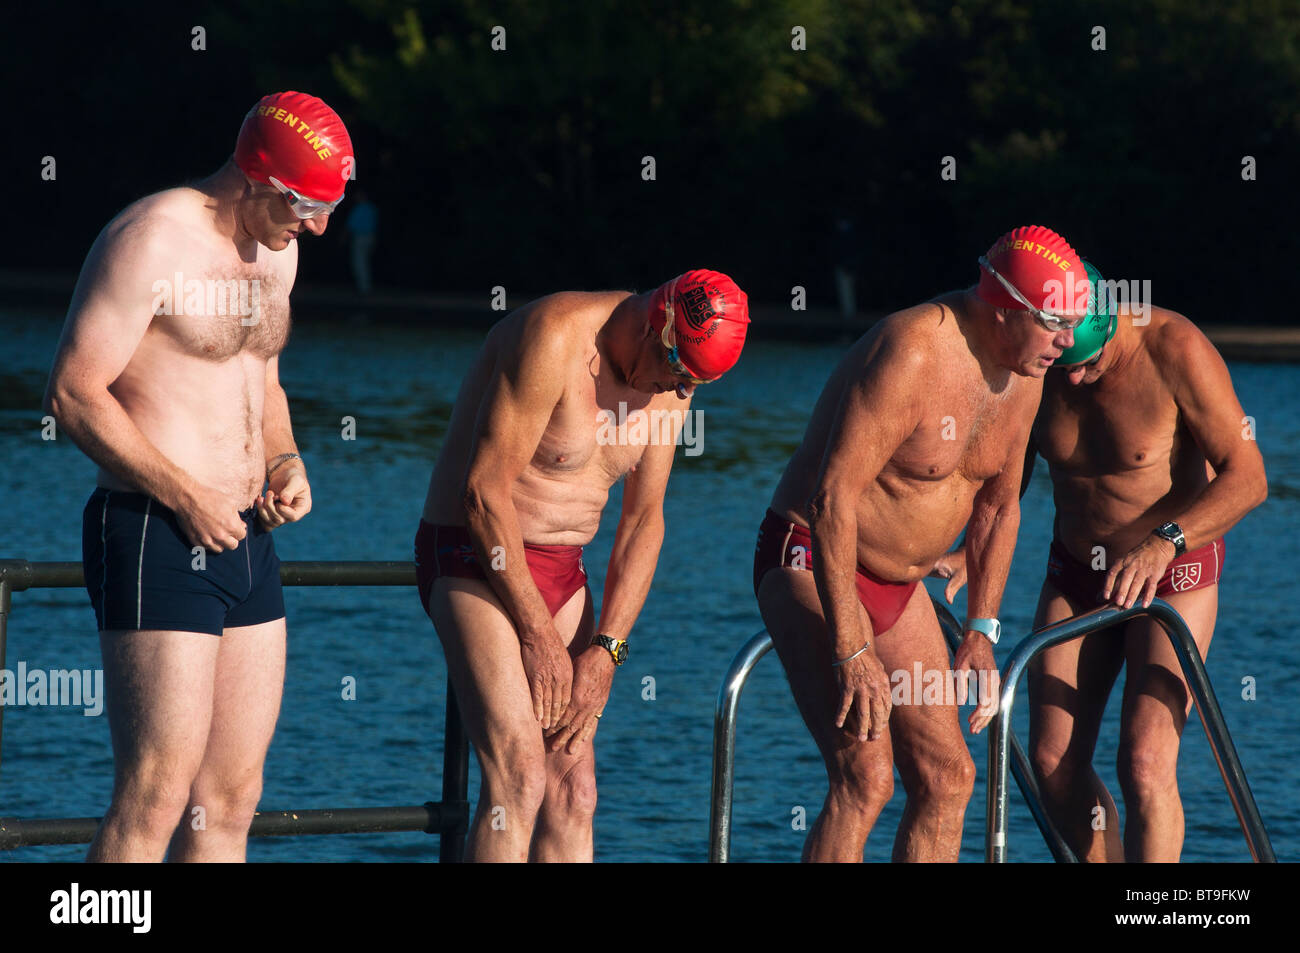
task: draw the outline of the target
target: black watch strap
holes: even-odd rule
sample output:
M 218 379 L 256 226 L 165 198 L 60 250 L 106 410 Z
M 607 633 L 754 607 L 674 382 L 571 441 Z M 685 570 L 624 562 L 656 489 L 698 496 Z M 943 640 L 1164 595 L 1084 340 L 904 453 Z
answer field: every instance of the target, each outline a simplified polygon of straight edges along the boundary
M 1186 542 L 1182 530 L 1176 522 L 1170 521 L 1153 530 L 1154 534 L 1174 544 L 1175 548 L 1175 558 L 1182 556 L 1186 551 Z
M 628 653 L 626 640 L 616 640 L 603 634 L 598 634 L 593 637 L 591 644 L 600 646 L 608 651 L 617 666 L 621 666 L 626 661 Z

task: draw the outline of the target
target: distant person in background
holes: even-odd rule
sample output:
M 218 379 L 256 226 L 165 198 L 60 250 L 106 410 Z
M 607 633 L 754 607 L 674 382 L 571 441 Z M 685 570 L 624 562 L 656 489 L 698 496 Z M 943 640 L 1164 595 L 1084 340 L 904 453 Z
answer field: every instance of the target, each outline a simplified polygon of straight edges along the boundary
M 1085 262 L 1091 283 L 1089 316 L 1048 375 L 1027 453 L 1021 494 L 1027 488 L 1036 453 L 1048 462 L 1055 502 L 1054 532 L 1034 624 L 1036 629 L 1109 603 L 1124 607 L 1162 597 L 1184 618 L 1205 660 L 1213 636 L 1226 549 L 1223 535 L 1268 496 L 1264 462 L 1223 360 L 1204 334 L 1182 315 L 1141 301 L 1118 306 L 1095 268 Z M 1085 861 L 1173 862 L 1179 860 L 1186 827 L 1176 778 L 1180 738 L 1193 700 L 1166 632 L 1152 618 L 1130 620 L 1122 634 L 1105 630 L 1052 648 L 1037 657 L 1028 674 L 1032 760 L 1047 811 L 1072 849 Z M 1127 805 L 1122 843 L 1116 805 L 1092 765 L 1102 717 L 1121 666 L 1126 667 L 1116 773 Z
M 835 277 L 837 297 L 841 315 L 846 324 L 857 316 L 856 293 L 856 274 L 860 264 L 860 252 L 856 227 L 852 219 L 846 216 L 841 216 L 836 219 L 833 252 L 835 264 Z
M 115 771 L 112 801 L 88 853 L 96 861 L 241 861 L 261 791 L 263 764 L 279 713 L 285 670 L 286 621 L 272 529 L 303 518 L 311 509 L 310 486 L 293 438 L 287 399 L 278 377 L 278 356 L 290 333 L 289 295 L 296 277 L 299 236 L 324 234 L 333 208 L 342 200 L 353 156 L 349 135 L 338 115 L 317 97 L 287 91 L 266 96 L 245 115 L 232 158 L 207 179 L 147 196 L 127 207 L 98 235 L 79 276 L 46 392 L 45 408 L 98 467 L 98 484 L 83 512 L 83 567 L 100 634 Z
M 351 262 L 352 270 L 357 289 L 362 295 L 368 295 L 372 288 L 371 265 L 371 257 L 377 233 L 378 211 L 364 190 L 358 189 L 355 197 L 356 201 L 346 221 L 345 232 L 350 243 Z
M 467 858 L 479 861 L 590 861 L 593 857 L 593 817 L 597 798 L 593 741 L 617 667 L 628 657 L 627 640 L 649 591 L 665 535 L 663 504 L 679 431 L 696 385 L 719 378 L 739 359 L 749 324 L 747 297 L 726 274 L 695 269 L 650 292 L 559 293 L 536 300 L 497 322 L 461 385 L 447 435 L 432 474 L 414 547 L 420 596 L 442 642 L 454 691 L 482 772 L 481 794 L 467 842 Z M 613 482 L 623 479 L 622 503 L 597 624 L 581 553 L 598 528 Z
M 930 698 L 912 677 L 949 679 L 948 651 L 927 591 L 919 583 L 969 522 L 966 545 L 973 571 L 964 638 L 952 666 L 956 675 L 979 674 L 970 687 L 982 703 L 967 719 L 972 732 L 982 731 L 995 712 L 998 672 L 992 648 L 1000 633 L 998 611 L 1016 541 L 1021 466 L 1046 371 L 1067 346 L 1083 312 L 1047 312 L 1043 281 L 1069 274 L 1085 279 L 1079 258 L 1063 237 L 1038 225 L 1004 234 L 980 260 L 980 283 L 885 317 L 847 351 L 821 393 L 800 446 L 785 469 L 759 531 L 753 566 L 754 591 L 797 704 L 826 764 L 830 791 L 803 847 L 805 861 L 861 861 L 868 835 L 893 792 L 896 766 L 908 797 L 892 850 L 896 861 L 957 861 L 975 769 L 958 721 L 959 689 Z M 892 702 L 900 675 L 913 683 L 897 705 Z

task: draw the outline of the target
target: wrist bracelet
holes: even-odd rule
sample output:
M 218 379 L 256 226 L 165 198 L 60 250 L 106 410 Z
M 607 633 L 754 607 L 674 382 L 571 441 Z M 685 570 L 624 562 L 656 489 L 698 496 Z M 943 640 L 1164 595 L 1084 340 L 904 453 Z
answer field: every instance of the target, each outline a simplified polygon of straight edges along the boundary
M 870 648 L 870 642 L 867 642 L 856 652 L 846 658 L 837 661 L 833 661 L 831 665 L 832 668 L 838 667 L 859 656 L 869 648 Z
M 293 459 L 302 460 L 301 456 L 295 453 L 280 454 L 275 464 L 267 469 L 266 475 L 268 480 L 274 471 L 284 464 Z

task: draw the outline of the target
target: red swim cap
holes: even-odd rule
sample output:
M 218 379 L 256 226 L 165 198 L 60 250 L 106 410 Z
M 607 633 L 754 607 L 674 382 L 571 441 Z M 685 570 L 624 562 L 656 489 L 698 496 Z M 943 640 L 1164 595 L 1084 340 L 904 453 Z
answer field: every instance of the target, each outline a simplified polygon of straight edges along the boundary
M 234 154 L 236 165 L 249 177 L 267 184 L 272 175 L 288 188 L 317 201 L 334 202 L 342 197 L 348 179 L 353 176 L 354 155 L 351 140 L 341 118 L 319 98 L 295 90 L 266 95 L 248 112 L 241 127 Z
M 1054 314 L 1072 314 L 1076 309 L 1073 304 L 1076 295 L 1081 291 L 1086 302 L 1088 276 L 1081 258 L 1064 238 L 1052 230 L 1042 226 L 1026 226 L 1011 230 L 992 244 L 985 257 L 988 263 L 1002 278 L 1011 283 L 1030 304 Z M 982 300 L 996 307 L 1017 310 L 1025 308 L 987 268 L 982 267 L 977 293 Z
M 667 309 L 673 310 L 671 335 L 675 341 L 680 361 L 695 378 L 715 381 L 739 361 L 749 322 L 747 295 L 726 275 L 712 270 L 691 270 L 657 288 L 651 297 L 649 319 L 654 331 L 662 333 L 668 320 Z

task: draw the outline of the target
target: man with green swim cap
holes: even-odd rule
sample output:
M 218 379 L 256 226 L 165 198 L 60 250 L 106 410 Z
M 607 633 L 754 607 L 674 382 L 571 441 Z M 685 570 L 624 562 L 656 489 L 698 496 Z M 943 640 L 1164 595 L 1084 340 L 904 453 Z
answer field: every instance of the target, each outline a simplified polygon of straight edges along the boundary
M 1082 323 L 1074 328 L 1072 346 L 1064 350 L 1054 363 L 1054 367 L 1090 365 L 1099 360 L 1102 350 L 1115 334 L 1118 324 L 1113 295 L 1098 270 L 1084 259 L 1083 264 L 1088 277 L 1089 286 L 1087 315 Z
M 1105 602 L 1125 607 L 1160 596 L 1188 623 L 1204 660 L 1214 631 L 1225 548 L 1222 536 L 1268 495 L 1264 464 L 1222 358 L 1203 333 L 1183 315 L 1142 302 L 1116 303 L 1115 287 L 1085 262 L 1090 283 L 1089 312 L 1048 374 L 1027 450 L 1021 495 L 1028 486 L 1036 453 L 1048 461 L 1055 503 L 1054 533 L 1034 624 L 1038 628 L 1090 610 Z M 1191 703 L 1180 665 L 1162 628 L 1147 617 L 1128 622 L 1123 635 L 1106 630 L 1044 651 L 1029 671 L 1031 757 L 1048 813 L 1079 859 L 1090 861 L 1178 861 L 1185 825 L 1175 774 L 1180 737 Z M 1123 840 L 1114 801 L 1092 766 L 1093 753 L 1109 694 L 1122 666 L 1127 665 L 1116 772 L 1127 804 Z M 961 584 L 964 567 L 957 555 L 936 573 L 952 576 L 948 598 Z

